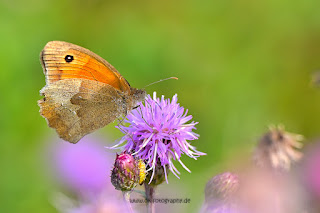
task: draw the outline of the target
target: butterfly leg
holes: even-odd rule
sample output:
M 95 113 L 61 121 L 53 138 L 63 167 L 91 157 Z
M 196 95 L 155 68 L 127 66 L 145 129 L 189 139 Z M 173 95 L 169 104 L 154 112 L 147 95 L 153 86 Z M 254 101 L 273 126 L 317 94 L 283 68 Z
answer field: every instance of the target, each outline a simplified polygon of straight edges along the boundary
M 141 107 L 140 105 L 139 105 L 134 108 L 139 108 L 140 110 L 140 114 L 145 123 L 151 128 L 153 128 L 145 119 L 142 112 Z

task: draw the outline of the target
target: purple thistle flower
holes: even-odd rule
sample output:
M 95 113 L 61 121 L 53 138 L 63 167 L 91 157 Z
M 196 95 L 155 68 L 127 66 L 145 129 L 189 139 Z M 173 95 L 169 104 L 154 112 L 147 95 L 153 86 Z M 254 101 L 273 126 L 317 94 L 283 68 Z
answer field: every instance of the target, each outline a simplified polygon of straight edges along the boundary
M 127 152 L 131 153 L 140 159 L 144 160 L 149 167 L 148 171 L 153 170 L 150 180 L 150 183 L 153 179 L 156 163 L 160 160 L 160 165 L 164 168 L 166 180 L 167 181 L 166 165 L 168 165 L 171 172 L 178 178 L 179 171 L 175 167 L 172 162 L 172 159 L 177 160 L 188 172 L 192 172 L 181 162 L 181 155 L 184 154 L 196 160 L 199 156 L 207 154 L 197 151 L 187 140 L 196 140 L 200 136 L 192 131 L 198 122 L 186 123 L 192 119 L 192 115 L 187 115 L 188 110 L 185 111 L 177 102 L 177 95 L 174 95 L 170 103 L 170 99 L 164 99 L 163 95 L 161 99 L 156 97 L 156 92 L 154 92 L 152 99 L 150 95 L 148 95 L 145 100 L 145 104 L 140 103 L 140 107 L 128 114 L 126 121 L 130 125 L 127 127 L 117 127 L 126 134 L 116 145 L 110 148 L 116 148 L 126 141 L 128 142 L 123 147 Z

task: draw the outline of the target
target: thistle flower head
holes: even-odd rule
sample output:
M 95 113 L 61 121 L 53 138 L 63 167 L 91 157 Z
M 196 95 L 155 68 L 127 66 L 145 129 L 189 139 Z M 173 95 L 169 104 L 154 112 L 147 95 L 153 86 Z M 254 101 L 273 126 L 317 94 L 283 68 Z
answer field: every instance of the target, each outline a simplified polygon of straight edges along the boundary
M 140 175 L 139 167 L 138 162 L 131 154 L 128 154 L 124 152 L 123 154 L 117 155 L 115 161 L 113 169 L 111 175 L 111 181 L 114 186 L 117 190 L 125 191 L 129 191 L 133 189 L 136 186 L 140 179 L 139 175 Z
M 299 160 L 302 156 L 302 153 L 296 150 L 297 148 L 301 148 L 302 146 L 300 142 L 303 138 L 303 136 L 291 133 L 285 131 L 283 126 L 274 127 L 276 126 L 271 126 L 269 131 L 261 137 L 259 144 L 258 144 L 254 153 L 254 162 L 259 166 L 265 168 L 270 168 L 276 170 L 285 171 L 290 169 L 292 163 Z
M 169 99 L 164 99 L 163 95 L 161 99 L 156 97 L 156 93 L 154 91 L 153 98 L 148 95 L 145 100 L 145 104 L 141 104 L 137 109 L 128 114 L 126 122 L 129 123 L 129 127 L 120 127 L 118 128 L 126 134 L 114 148 L 127 141 L 127 142 L 123 147 L 126 151 L 145 161 L 149 171 L 152 171 L 150 181 L 151 182 L 153 178 L 156 164 L 159 161 L 164 170 L 166 179 L 167 181 L 166 166 L 168 166 L 170 171 L 176 176 L 178 177 L 179 171 L 173 166 L 172 159 L 179 161 L 182 166 L 188 171 L 191 172 L 182 162 L 180 159 L 182 154 L 185 154 L 190 157 L 195 159 L 200 156 L 206 154 L 196 150 L 188 141 L 198 139 L 199 135 L 193 132 L 197 123 L 193 121 L 190 123 L 186 123 L 192 119 L 192 115 L 187 115 L 187 111 L 177 103 L 177 95 L 173 96 L 172 101 Z

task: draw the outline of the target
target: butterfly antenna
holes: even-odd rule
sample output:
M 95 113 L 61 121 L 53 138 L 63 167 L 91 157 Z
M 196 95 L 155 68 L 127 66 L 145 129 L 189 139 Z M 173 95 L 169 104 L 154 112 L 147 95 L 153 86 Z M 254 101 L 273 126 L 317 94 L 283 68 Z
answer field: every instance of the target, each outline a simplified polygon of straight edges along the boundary
M 162 79 L 160 80 L 149 84 L 142 89 L 146 89 L 145 88 L 152 85 L 163 81 L 172 79 L 177 80 L 179 79 L 176 77 L 170 77 L 168 78 Z

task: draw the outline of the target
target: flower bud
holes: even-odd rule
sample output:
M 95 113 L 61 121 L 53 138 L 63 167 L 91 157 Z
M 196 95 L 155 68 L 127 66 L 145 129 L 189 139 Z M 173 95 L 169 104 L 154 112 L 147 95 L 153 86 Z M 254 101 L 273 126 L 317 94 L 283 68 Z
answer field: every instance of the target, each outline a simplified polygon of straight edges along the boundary
M 210 179 L 206 185 L 205 190 L 205 199 L 206 203 L 221 201 L 225 202 L 226 201 L 230 200 L 239 188 L 239 181 L 238 176 L 229 172 L 226 172 L 221 174 L 217 175 Z
M 139 170 L 138 161 L 130 154 L 128 154 L 124 152 L 119 155 L 117 154 L 114 165 L 111 175 L 111 181 L 114 187 L 118 190 L 125 191 L 129 191 L 133 189 L 139 182 Z
M 254 152 L 254 156 L 253 156 L 255 164 L 259 167 L 262 168 L 272 169 L 276 171 L 288 171 L 290 168 L 292 163 L 297 161 L 301 159 L 302 155 L 303 154 L 296 149 L 303 147 L 300 142 L 303 138 L 303 136 L 291 133 L 285 131 L 283 126 L 274 127 L 276 126 L 271 126 L 269 131 L 265 134 L 262 137 Z

